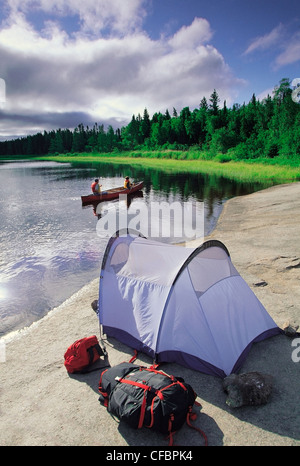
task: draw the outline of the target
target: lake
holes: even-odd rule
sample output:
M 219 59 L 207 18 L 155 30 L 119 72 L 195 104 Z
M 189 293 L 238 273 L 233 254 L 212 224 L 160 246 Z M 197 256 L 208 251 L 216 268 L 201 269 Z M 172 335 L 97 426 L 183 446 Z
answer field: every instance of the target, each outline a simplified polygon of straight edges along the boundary
M 225 201 L 231 197 L 250 193 L 265 187 L 259 184 L 236 183 L 227 179 L 203 175 L 190 175 L 179 173 L 165 173 L 160 171 L 113 164 L 64 164 L 53 162 L 18 161 L 0 163 L 0 211 L 1 225 L 0 236 L 1 244 L 0 267 L 0 336 L 32 324 L 99 275 L 103 255 L 110 231 L 108 218 L 123 215 L 143 233 L 144 217 L 139 214 L 143 209 L 151 213 L 146 231 L 148 235 L 165 242 L 180 242 L 191 239 L 181 227 L 182 235 L 178 234 L 178 220 L 173 212 L 171 234 L 167 234 L 168 229 L 164 229 L 164 215 L 152 206 L 188 206 L 192 212 L 190 229 L 198 238 L 201 233 L 196 227 L 195 218 L 204 218 L 203 233 L 207 234 L 214 228 Z M 122 201 L 117 200 L 99 204 L 95 213 L 92 206 L 82 207 L 80 195 L 90 193 L 90 183 L 99 175 L 104 189 L 121 186 L 125 175 L 131 176 L 131 180 L 144 180 L 144 187 L 141 195 Z

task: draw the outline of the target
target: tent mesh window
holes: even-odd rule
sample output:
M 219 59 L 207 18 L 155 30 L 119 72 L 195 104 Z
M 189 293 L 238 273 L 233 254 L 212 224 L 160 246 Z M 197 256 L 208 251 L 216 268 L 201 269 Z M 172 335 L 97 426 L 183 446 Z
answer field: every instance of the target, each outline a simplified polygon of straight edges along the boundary
M 129 245 L 126 243 L 121 243 L 117 245 L 110 261 L 110 265 L 113 269 L 115 273 L 118 273 L 126 263 L 128 259 L 129 253 Z
M 203 251 L 202 251 L 189 262 L 188 267 L 189 274 L 195 291 L 198 297 L 202 295 L 203 293 L 217 282 L 234 275 L 238 275 L 238 272 L 232 264 L 224 250 L 218 247 L 212 247 Z

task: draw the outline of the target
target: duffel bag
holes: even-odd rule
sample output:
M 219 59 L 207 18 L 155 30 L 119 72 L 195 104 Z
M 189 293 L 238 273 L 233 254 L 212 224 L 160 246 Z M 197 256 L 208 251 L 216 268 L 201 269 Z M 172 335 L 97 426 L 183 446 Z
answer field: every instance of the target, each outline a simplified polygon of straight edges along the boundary
M 185 421 L 194 428 L 190 422 L 192 415 L 192 409 L 197 396 L 191 386 L 182 379 L 162 372 L 155 365 L 149 368 L 125 362 L 102 372 L 99 383 L 100 400 L 107 408 L 110 413 L 134 428 L 146 427 L 169 435 L 171 446 L 173 442 L 173 433 L 182 427 Z M 206 436 L 199 428 L 195 429 L 200 431 L 206 440 Z

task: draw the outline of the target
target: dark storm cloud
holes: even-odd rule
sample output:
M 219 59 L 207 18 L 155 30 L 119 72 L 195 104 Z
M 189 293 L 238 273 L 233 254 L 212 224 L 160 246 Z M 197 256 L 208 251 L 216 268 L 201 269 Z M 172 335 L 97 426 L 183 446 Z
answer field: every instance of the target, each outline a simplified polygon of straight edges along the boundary
M 73 112 L 53 113 L 55 112 L 43 113 L 17 114 L 10 114 L 0 111 L 0 121 L 1 126 L 6 128 L 6 132 L 4 135 L 0 130 L 0 140 L 11 139 L 17 137 L 22 137 L 31 134 L 46 131 L 68 128 L 72 130 L 80 124 L 91 127 L 96 123 L 101 126 L 102 123 L 106 129 L 110 124 L 113 128 L 120 128 L 128 122 L 124 121 L 120 121 L 115 119 L 103 119 L 96 121 L 94 121 L 92 116 L 84 112 Z

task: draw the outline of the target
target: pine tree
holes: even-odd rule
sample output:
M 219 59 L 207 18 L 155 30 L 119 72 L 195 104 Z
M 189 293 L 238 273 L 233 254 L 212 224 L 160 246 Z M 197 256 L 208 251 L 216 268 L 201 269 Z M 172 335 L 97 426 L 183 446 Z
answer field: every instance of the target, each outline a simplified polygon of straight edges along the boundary
M 200 104 L 200 109 L 208 110 L 208 105 L 206 97 L 204 96 L 201 101 Z
M 210 103 L 209 107 L 213 115 L 218 115 L 219 108 L 218 104 L 220 100 L 220 99 L 215 89 L 214 90 L 212 94 L 211 93 L 210 99 L 209 99 L 211 103 Z
M 143 118 L 141 124 L 141 128 L 142 142 L 144 142 L 144 140 L 150 136 L 151 124 L 149 114 L 146 108 L 144 109 Z

